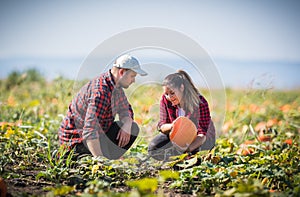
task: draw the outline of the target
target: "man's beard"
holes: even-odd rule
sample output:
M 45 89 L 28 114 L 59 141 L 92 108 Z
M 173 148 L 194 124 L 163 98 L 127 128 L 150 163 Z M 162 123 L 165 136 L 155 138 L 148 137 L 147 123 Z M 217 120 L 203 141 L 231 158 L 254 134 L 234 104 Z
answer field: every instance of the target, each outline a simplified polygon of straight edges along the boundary
M 128 85 L 126 85 L 121 82 L 121 84 L 120 82 L 117 86 L 118 88 L 122 88 L 126 89 L 130 86 Z

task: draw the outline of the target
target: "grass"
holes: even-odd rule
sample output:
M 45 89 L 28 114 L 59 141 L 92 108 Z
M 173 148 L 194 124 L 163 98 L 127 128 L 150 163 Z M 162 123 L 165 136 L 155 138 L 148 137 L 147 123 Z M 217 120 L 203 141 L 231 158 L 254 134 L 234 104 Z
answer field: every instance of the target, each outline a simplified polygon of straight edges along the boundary
M 141 133 L 133 147 L 125 154 L 123 160 L 109 160 L 102 158 L 83 157 L 72 161 L 72 155 L 64 158 L 65 150 L 58 145 L 57 131 L 73 94 L 73 81 L 59 78 L 51 82 L 46 82 L 34 72 L 27 76 L 16 73 L 5 80 L 0 80 L 0 176 L 7 182 L 9 194 L 13 196 L 37 196 L 42 194 L 52 196 L 159 196 L 167 195 L 228 196 L 296 196 L 300 191 L 299 133 L 300 121 L 300 91 L 244 90 L 226 90 L 226 115 L 220 131 L 216 147 L 209 152 L 204 151 L 188 159 L 183 155 L 177 157 L 171 162 L 158 162 L 147 158 L 147 145 L 152 137 L 157 133 L 156 128 L 159 111 L 159 99 L 162 91 L 161 87 L 154 85 L 133 86 L 134 91 L 128 93 L 129 100 L 133 107 L 135 114 L 135 119 L 141 129 Z M 203 90 L 204 96 L 209 96 L 209 91 Z M 200 165 L 195 165 L 198 161 L 202 161 Z

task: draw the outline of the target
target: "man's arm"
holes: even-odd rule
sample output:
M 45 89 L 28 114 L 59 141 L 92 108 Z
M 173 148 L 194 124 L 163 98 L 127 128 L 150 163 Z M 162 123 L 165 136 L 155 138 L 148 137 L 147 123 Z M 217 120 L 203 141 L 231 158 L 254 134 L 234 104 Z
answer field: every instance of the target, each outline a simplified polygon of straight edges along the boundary
M 131 133 L 131 128 L 133 120 L 129 117 L 124 117 L 120 120 L 124 123 L 123 124 L 117 136 L 117 140 L 119 140 L 119 142 L 118 146 L 122 147 L 126 146 L 129 142 Z
M 106 100 L 101 97 L 101 95 L 96 95 L 96 96 L 89 99 L 89 102 L 88 107 L 86 113 L 84 125 L 83 130 L 83 137 L 86 142 L 87 147 L 94 157 L 103 155 L 101 149 L 99 137 L 99 133 L 104 133 L 104 132 L 99 122 L 99 117 L 101 117 L 101 111 L 103 111 L 103 109 L 102 109 L 105 105 Z
M 103 154 L 101 150 L 100 143 L 99 139 L 93 139 L 89 140 L 86 140 L 87 146 L 89 150 L 92 154 L 95 157 L 99 156 L 103 156 Z
M 115 97 L 113 105 L 117 108 L 117 113 L 119 114 L 119 118 L 122 123 L 123 123 L 122 126 L 119 131 L 117 137 L 118 142 L 119 140 L 118 146 L 123 147 L 125 146 L 129 143 L 131 134 L 131 130 L 133 119 L 133 111 L 131 105 L 130 105 L 124 92 L 123 89 L 114 89 L 114 95 Z

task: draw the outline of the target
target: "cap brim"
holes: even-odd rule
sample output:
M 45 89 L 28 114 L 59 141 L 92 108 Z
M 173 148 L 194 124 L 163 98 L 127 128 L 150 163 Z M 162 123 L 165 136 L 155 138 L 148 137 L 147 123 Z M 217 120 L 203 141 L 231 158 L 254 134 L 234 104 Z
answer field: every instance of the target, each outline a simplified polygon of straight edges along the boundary
M 132 69 L 133 71 L 142 76 L 144 76 L 148 75 L 148 73 L 141 69 Z

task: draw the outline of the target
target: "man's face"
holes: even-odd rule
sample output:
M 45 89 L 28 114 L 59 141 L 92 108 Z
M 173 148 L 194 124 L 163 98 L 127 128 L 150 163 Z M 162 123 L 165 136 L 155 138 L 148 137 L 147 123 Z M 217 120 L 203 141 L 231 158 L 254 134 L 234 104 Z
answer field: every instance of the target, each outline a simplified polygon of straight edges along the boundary
M 131 70 L 126 70 L 125 72 L 125 69 L 123 73 L 122 71 L 122 74 L 118 82 L 118 85 L 121 87 L 126 89 L 127 88 L 133 83 L 135 82 L 135 78 L 137 74 L 137 73 Z

